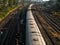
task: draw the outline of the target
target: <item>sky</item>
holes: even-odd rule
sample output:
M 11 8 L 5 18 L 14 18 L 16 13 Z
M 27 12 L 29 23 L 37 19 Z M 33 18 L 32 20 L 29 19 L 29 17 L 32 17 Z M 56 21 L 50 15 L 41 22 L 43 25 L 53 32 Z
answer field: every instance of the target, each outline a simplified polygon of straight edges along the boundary
M 50 1 L 48 0 L 42 0 L 45 1 Z M 33 0 L 36 1 L 38 0 Z
M 42 0 L 45 1 L 50 1 L 48 0 Z

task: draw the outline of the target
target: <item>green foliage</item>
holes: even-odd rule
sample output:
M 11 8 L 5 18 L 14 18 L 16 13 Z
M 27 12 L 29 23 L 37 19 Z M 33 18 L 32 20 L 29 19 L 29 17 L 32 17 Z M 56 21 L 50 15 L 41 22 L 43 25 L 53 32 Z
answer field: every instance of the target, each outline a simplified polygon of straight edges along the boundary
M 6 14 L 10 11 L 15 8 L 18 2 L 18 0 L 4 0 L 2 1 L 0 0 L 0 19 L 4 17 L 5 17 Z
M 5 13 L 7 12 L 0 12 L 0 18 L 1 18 L 5 17 Z

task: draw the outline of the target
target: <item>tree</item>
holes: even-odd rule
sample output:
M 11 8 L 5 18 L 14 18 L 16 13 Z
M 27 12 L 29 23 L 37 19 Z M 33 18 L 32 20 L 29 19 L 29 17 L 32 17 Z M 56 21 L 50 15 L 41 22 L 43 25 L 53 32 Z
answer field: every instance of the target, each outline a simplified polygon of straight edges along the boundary
M 11 6 L 12 8 L 12 6 L 17 4 L 18 2 L 18 0 L 9 0 L 9 6 Z
M 1 0 L 0 0 L 0 4 L 1 4 Z

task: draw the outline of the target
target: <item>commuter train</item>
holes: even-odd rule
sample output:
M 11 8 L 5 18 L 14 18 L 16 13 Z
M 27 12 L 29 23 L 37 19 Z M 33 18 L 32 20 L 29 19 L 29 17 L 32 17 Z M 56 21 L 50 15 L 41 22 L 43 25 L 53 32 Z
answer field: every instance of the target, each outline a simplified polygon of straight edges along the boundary
M 43 37 L 42 36 L 42 35 L 36 23 L 31 10 L 29 10 L 27 11 L 26 24 L 26 45 L 46 45 L 46 44 Z M 31 4 L 28 9 L 32 9 L 30 8 L 35 4 Z

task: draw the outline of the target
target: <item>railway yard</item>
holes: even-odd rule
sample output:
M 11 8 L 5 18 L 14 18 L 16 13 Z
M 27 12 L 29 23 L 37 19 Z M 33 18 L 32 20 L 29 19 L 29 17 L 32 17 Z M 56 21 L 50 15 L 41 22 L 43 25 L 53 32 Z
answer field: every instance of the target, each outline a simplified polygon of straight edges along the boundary
M 60 19 L 57 17 L 51 14 L 44 11 L 40 8 L 40 5 L 30 4 L 31 5 L 27 5 L 21 8 L 22 9 L 19 8 L 12 13 L 8 15 L 5 19 L 0 22 L 0 45 L 60 45 Z
M 60 19 L 56 19 L 58 18 L 52 15 L 47 13 L 47 15 L 45 12 L 41 12 L 42 10 L 39 12 L 39 10 L 35 10 L 37 11 L 32 11 L 36 21 L 37 22 L 40 29 L 41 29 L 41 34 L 42 32 L 43 36 L 44 37 L 47 44 L 48 45 L 59 45 L 60 43 L 59 38 L 60 40 L 60 32 L 59 21 L 58 20 Z M 36 9 L 37 9 L 37 8 L 36 7 Z M 43 32 L 44 32 L 45 33 L 43 33 Z M 49 41 L 49 42 L 48 43 L 48 41 Z

